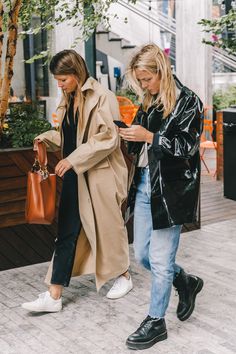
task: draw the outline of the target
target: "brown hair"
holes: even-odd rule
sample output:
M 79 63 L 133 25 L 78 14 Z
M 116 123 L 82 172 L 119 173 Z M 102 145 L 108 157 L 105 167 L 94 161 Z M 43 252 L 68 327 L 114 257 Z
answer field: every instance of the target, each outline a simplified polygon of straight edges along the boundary
M 169 60 L 165 53 L 155 44 L 149 44 L 144 46 L 135 54 L 131 60 L 126 72 L 126 76 L 129 86 L 138 94 L 142 101 L 144 110 L 147 110 L 150 106 L 155 105 L 159 107 L 163 108 L 163 115 L 164 117 L 168 116 L 174 108 L 176 101 L 176 88 L 174 78 L 172 74 Z M 160 93 L 156 96 L 151 95 L 147 90 L 143 90 L 138 81 L 135 73 L 135 69 L 145 70 L 151 73 L 160 74 Z
M 81 90 L 81 88 L 89 76 L 89 73 L 85 62 L 83 58 L 74 50 L 69 49 L 65 50 L 59 52 L 55 55 L 51 59 L 49 67 L 50 71 L 53 75 L 74 75 L 77 80 L 78 85 L 77 87 L 75 99 L 78 98 L 78 105 L 80 117 L 79 122 L 80 126 L 82 123 L 83 112 L 84 102 L 85 98 Z M 68 111 L 70 100 L 70 95 L 63 91 L 62 91 L 65 98 L 67 110 Z

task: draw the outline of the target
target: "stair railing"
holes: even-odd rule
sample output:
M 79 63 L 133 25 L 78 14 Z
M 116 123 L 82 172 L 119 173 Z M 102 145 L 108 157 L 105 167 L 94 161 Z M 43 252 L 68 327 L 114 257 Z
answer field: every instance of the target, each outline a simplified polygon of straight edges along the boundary
M 127 0 L 119 0 L 118 3 L 129 10 L 156 25 L 162 30 L 170 33 L 173 35 L 171 43 L 171 58 L 175 60 L 175 47 L 176 27 L 176 20 L 172 17 L 165 14 L 157 9 L 155 9 L 155 14 L 152 13 L 152 10 L 150 10 L 150 6 L 148 2 L 141 1 L 137 1 L 135 5 L 130 4 Z M 217 48 L 213 48 L 212 54 L 215 59 L 220 61 L 229 69 L 236 70 L 236 56 L 230 55 L 225 51 Z

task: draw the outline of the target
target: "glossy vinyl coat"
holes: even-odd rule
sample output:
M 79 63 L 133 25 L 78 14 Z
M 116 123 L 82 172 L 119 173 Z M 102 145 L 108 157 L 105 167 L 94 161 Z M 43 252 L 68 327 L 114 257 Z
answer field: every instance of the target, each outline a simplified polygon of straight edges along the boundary
M 180 94 L 173 111 L 167 118 L 163 119 L 162 114 L 156 109 L 150 108 L 147 113 L 140 108 L 136 116 L 134 124 L 140 124 L 154 133 L 153 143 L 148 146 L 148 157 L 150 173 L 151 187 L 151 206 L 153 225 L 153 229 L 160 229 L 182 224 L 196 222 L 196 216 L 199 196 L 200 176 L 200 157 L 199 153 L 200 137 L 203 126 L 203 104 L 197 95 L 179 82 L 175 77 L 177 86 L 180 90 Z M 132 210 L 135 201 L 136 187 L 139 180 L 140 169 L 136 168 L 130 190 L 128 200 L 128 205 Z M 129 153 L 136 155 L 136 167 L 138 163 L 138 156 L 144 143 L 128 143 L 128 149 Z

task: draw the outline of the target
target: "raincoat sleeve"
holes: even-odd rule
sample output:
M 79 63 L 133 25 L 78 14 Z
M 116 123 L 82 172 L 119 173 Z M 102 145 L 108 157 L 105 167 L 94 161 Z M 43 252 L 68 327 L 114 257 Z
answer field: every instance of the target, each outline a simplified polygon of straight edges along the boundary
M 92 119 L 91 124 L 95 125 L 94 124 L 94 118 L 96 121 L 96 133 L 89 137 L 87 141 L 76 148 L 66 159 L 72 164 L 73 168 L 78 175 L 87 171 L 93 167 L 109 155 L 119 146 L 119 138 L 117 130 L 114 123 L 113 124 L 113 119 L 120 119 L 119 108 L 118 103 L 114 95 L 113 99 L 107 95 L 103 95 L 100 99 L 99 105 L 96 114 Z
M 157 160 L 161 159 L 167 155 L 179 158 L 189 158 L 194 155 L 199 148 L 200 140 L 200 136 L 202 131 L 203 121 L 203 105 L 199 98 L 194 94 L 187 99 L 184 97 L 179 100 L 168 122 L 168 128 L 165 128 L 154 134 L 153 142 L 149 148 L 152 149 Z

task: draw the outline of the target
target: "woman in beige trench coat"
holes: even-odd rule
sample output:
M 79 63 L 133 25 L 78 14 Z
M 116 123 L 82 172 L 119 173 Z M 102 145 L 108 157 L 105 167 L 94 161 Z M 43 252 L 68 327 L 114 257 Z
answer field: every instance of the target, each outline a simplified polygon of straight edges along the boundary
M 55 245 L 55 251 L 45 280 L 49 287 L 48 291 L 39 295 L 37 300 L 22 304 L 22 307 L 30 311 L 43 312 L 56 312 L 62 309 L 62 291 L 64 286 L 68 286 L 71 276 L 76 276 L 84 274 L 95 273 L 97 291 L 105 282 L 116 277 L 115 283 L 106 296 L 112 299 L 122 297 L 132 289 L 132 281 L 128 272 L 129 264 L 128 239 L 121 211 L 121 206 L 127 194 L 127 168 L 121 151 L 118 133 L 113 121 L 119 119 L 119 108 L 115 95 L 110 91 L 104 88 L 95 80 L 89 76 L 85 63 L 81 56 L 73 50 L 64 50 L 53 57 L 50 64 L 50 70 L 62 90 L 63 96 L 57 111 L 60 124 L 59 131 L 52 130 L 42 134 L 36 138 L 35 145 L 41 142 L 45 143 L 48 151 L 62 151 L 62 158 L 55 168 L 55 173 L 64 179 L 59 209 L 58 226 L 58 233 Z

